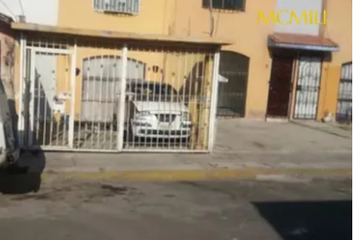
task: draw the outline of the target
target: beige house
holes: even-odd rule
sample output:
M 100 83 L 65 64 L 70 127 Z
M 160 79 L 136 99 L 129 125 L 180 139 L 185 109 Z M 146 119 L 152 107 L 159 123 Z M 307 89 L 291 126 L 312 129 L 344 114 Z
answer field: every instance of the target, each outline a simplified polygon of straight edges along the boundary
M 233 44 L 222 48 L 220 74 L 226 74 L 230 81 L 219 85 L 219 115 L 253 118 L 278 117 L 291 119 L 296 118 L 315 119 L 320 120 L 329 112 L 335 115 L 338 111 L 338 102 L 340 74 L 343 64 L 351 62 L 352 36 L 351 27 L 352 1 L 348 0 L 333 1 L 323 0 L 308 1 L 274 0 L 269 1 L 243 0 L 227 1 L 213 0 L 213 9 L 210 13 L 209 1 L 203 0 L 185 0 L 127 1 L 127 6 L 137 4 L 137 8 L 125 13 L 115 13 L 116 8 L 108 12 L 101 11 L 104 7 L 105 1 L 101 0 L 94 1 L 82 0 L 73 1 L 67 0 L 60 0 L 59 5 L 58 25 L 76 27 L 86 29 L 98 29 L 126 31 L 140 33 L 153 33 L 183 36 L 208 36 L 211 32 L 210 16 L 213 16 L 212 36 L 230 40 Z M 282 88 L 280 93 L 269 92 L 270 82 L 277 82 L 271 78 L 273 54 L 280 48 L 278 47 L 273 51 L 268 44 L 268 37 L 274 33 L 279 34 L 292 34 L 290 41 L 295 41 L 292 46 L 283 48 L 291 57 L 289 64 L 293 70 L 285 75 L 289 75 L 288 84 L 291 90 Z M 284 25 L 270 23 L 261 25 L 257 20 L 260 12 L 267 16 L 274 12 L 285 10 L 296 12 L 300 16 L 305 11 L 313 10 L 319 12 L 319 19 L 323 18 L 323 12 L 326 12 L 327 25 L 300 24 Z M 300 92 L 296 95 L 296 88 L 302 83 L 296 79 L 299 72 L 300 56 L 317 57 L 320 65 L 310 65 L 315 68 L 320 68 L 321 75 L 318 80 L 318 92 Z M 332 49 L 311 48 L 312 44 L 324 47 L 327 38 L 331 43 Z M 276 103 L 287 98 L 286 107 Z M 282 95 L 279 100 L 272 95 Z M 311 109 L 307 114 L 305 110 L 296 109 Z M 78 17 L 77 9 L 81 9 Z M 273 109 L 276 104 L 278 109 Z M 303 66 L 308 65 L 305 61 Z

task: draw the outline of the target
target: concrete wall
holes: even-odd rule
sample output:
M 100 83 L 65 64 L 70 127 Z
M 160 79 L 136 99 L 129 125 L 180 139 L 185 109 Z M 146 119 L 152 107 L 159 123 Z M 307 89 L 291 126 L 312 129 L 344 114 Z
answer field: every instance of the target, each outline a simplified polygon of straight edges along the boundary
M 28 22 L 41 24 L 48 25 L 57 25 L 58 15 L 58 0 L 20 0 L 22 1 L 14 0 L 2 0 L 0 3 L 0 12 L 6 15 L 10 16 L 16 21 L 19 15 L 25 15 L 27 23 Z M 21 8 L 20 2 L 23 4 Z
M 18 117 L 16 109 L 16 86 L 14 80 L 16 77 L 16 71 L 15 67 L 16 63 L 16 43 L 14 39 L 14 34 L 7 23 L 0 22 L 0 80 L 4 88 L 5 94 L 2 96 L 7 98 L 7 101 L 2 104 L 6 104 L 6 109 L 8 109 L 11 117 L 12 122 L 11 122 L 13 133 L 17 133 L 17 121 Z M 15 144 L 18 144 L 17 140 L 17 135 L 15 135 Z M 5 100 L 5 98 L 2 99 Z
M 14 77 L 15 51 L 15 42 L 14 38 L 13 33 L 6 24 L 2 24 L 0 21 L 0 78 L 5 89 L 6 94 L 9 99 L 14 99 L 15 96 L 13 82 Z
M 307 12 L 311 10 L 314 11 L 318 11 L 318 20 L 322 19 L 322 0 L 277 0 L 276 13 L 282 10 L 286 10 L 290 12 L 294 11 L 299 18 L 305 10 Z M 293 24 L 283 25 L 277 22 L 275 28 L 275 32 L 286 33 L 304 34 L 313 35 L 319 35 L 320 25 L 312 24 L 306 24 L 303 20 L 300 25 L 294 21 L 291 23 Z M 280 20 L 283 22 L 289 22 L 290 14 L 284 13 L 280 15 Z

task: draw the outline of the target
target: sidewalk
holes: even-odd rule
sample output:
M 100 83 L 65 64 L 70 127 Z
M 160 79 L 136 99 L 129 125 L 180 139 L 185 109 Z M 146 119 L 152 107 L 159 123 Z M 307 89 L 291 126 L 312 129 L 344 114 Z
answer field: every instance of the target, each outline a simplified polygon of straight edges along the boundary
M 352 152 L 351 139 L 346 138 L 291 123 L 275 123 L 255 122 L 243 120 L 218 120 L 218 128 L 217 141 L 214 152 L 210 154 L 160 154 L 118 153 L 114 154 L 106 153 L 58 153 L 48 152 L 44 153 L 42 167 L 45 173 L 66 173 L 66 174 L 105 178 L 110 177 L 119 177 L 133 179 L 143 178 L 156 180 L 173 179 L 195 179 L 255 177 L 265 174 L 293 174 L 298 175 L 304 173 L 326 175 L 330 174 L 351 175 L 352 163 Z M 38 157 L 26 157 L 26 162 L 33 166 L 32 169 L 38 169 Z
M 325 123 L 309 121 L 293 121 L 293 123 L 298 124 L 298 125 L 314 129 L 337 136 L 344 138 L 351 139 L 352 139 L 352 125 L 346 124 L 341 124 L 333 122 L 329 123 Z

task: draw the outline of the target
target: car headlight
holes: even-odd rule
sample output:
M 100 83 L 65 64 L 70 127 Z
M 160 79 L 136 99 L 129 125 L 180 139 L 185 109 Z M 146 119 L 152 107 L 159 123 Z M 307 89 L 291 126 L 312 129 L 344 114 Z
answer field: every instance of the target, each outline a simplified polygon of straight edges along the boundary
M 181 120 L 184 121 L 189 121 L 189 113 L 187 112 L 182 112 L 181 115 Z

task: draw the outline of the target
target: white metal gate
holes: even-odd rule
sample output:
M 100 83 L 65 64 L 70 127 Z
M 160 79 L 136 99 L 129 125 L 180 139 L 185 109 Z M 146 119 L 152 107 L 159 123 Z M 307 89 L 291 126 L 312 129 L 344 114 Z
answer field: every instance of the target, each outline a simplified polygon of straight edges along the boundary
M 73 128 L 70 124 L 70 115 L 72 88 L 72 69 L 74 59 L 72 53 L 66 50 L 56 49 L 49 49 L 37 47 L 27 47 L 26 52 L 28 63 L 26 71 L 26 78 L 29 79 L 21 96 L 26 96 L 24 104 L 28 103 L 28 118 L 24 121 L 27 132 L 28 146 L 35 148 L 58 149 L 64 149 L 70 147 L 70 133 Z
M 45 149 L 91 151 L 172 151 L 176 152 L 193 151 L 209 151 L 212 147 L 217 95 L 217 81 L 219 56 L 215 49 L 200 46 L 186 47 L 151 45 L 132 43 L 128 46 L 114 41 L 104 43 L 72 41 L 60 42 L 56 39 L 39 39 L 21 42 L 23 56 L 22 89 L 20 110 L 24 113 L 20 121 L 20 128 L 25 131 L 24 146 Z
M 146 70 L 146 76 L 142 79 L 135 77 L 126 79 L 126 94 L 124 106 L 124 142 L 123 149 L 126 151 L 192 151 L 202 151 L 207 149 L 208 144 L 210 120 L 211 109 L 213 68 L 214 55 L 204 50 L 171 48 L 169 50 L 148 48 L 146 49 L 132 45 L 128 47 L 128 56 L 134 58 L 142 56 L 146 59 L 153 59 L 152 64 Z M 139 72 L 131 72 L 132 76 L 137 76 Z
M 118 111 L 119 107 L 119 98 L 122 70 L 122 58 L 118 55 L 100 55 L 93 56 L 83 59 L 83 63 L 81 102 L 81 108 L 80 117 L 75 127 L 74 148 L 81 149 L 85 149 L 110 150 L 114 151 L 118 150 L 118 128 L 117 124 L 119 119 Z M 136 71 L 137 78 L 144 79 L 145 63 L 131 59 L 127 59 L 127 79 L 133 78 L 132 73 Z
M 295 107 L 294 116 L 295 119 L 315 119 L 317 114 L 318 102 L 320 88 L 322 59 L 317 57 L 301 57 L 299 63 L 299 67 L 297 84 L 296 93 Z

